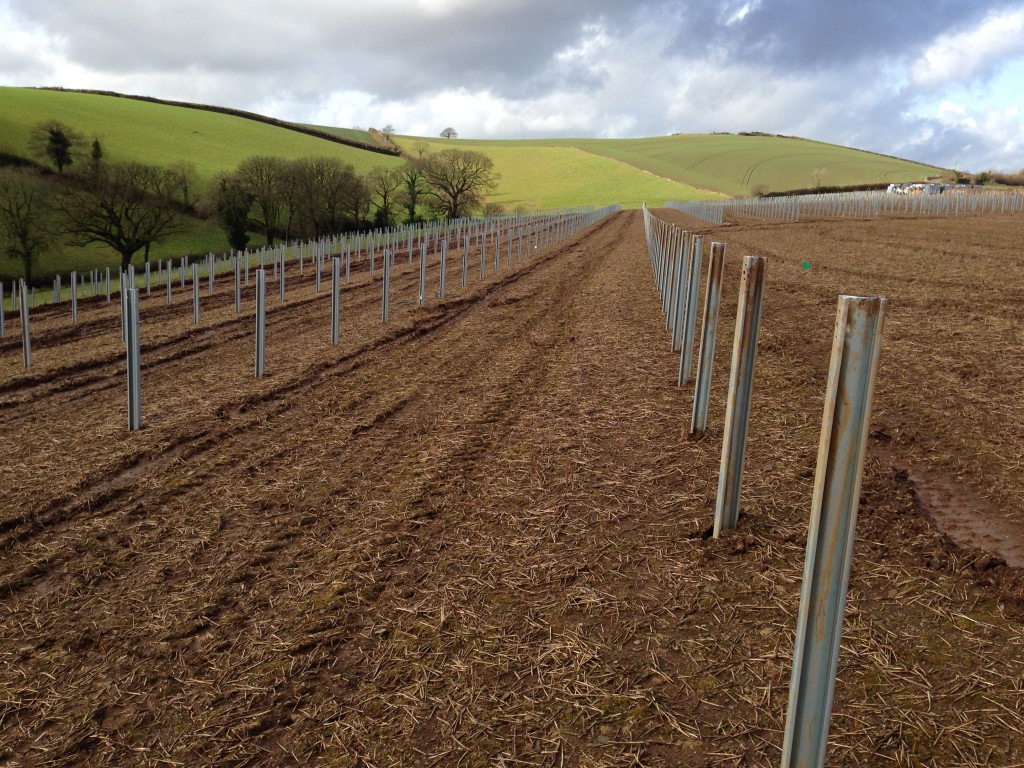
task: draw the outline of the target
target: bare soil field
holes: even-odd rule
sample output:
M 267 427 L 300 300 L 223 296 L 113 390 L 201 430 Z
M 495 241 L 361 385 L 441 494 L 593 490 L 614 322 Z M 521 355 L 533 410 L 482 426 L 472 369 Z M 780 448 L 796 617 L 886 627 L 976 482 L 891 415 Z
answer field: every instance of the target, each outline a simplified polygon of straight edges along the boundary
M 270 298 L 266 378 L 254 377 L 252 287 L 238 316 L 227 279 L 202 305 L 202 323 L 192 325 L 191 292 L 142 300 L 142 431 L 127 431 L 124 351 L 116 302 L 83 301 L 74 329 L 66 306 L 33 314 L 33 368 L 23 369 L 16 319 L 0 349 L 0 764 L 14 766 L 771 766 L 780 758 L 813 477 L 837 295 L 884 294 L 889 301 L 830 734 L 829 766 L 1024 766 L 1024 403 L 1024 217 L 772 223 L 738 219 L 716 228 L 661 209 L 655 215 L 729 244 L 708 435 L 688 441 L 692 387 L 675 387 L 677 365 L 649 264 L 640 211 L 618 213 L 577 236 L 462 289 L 451 259 L 448 298 L 416 306 L 416 267 L 398 261 L 388 325 L 380 321 L 380 281 L 359 270 L 342 298 L 342 344 L 330 345 L 330 294 L 291 274 L 287 301 Z M 741 256 L 769 257 L 739 528 L 710 539 Z

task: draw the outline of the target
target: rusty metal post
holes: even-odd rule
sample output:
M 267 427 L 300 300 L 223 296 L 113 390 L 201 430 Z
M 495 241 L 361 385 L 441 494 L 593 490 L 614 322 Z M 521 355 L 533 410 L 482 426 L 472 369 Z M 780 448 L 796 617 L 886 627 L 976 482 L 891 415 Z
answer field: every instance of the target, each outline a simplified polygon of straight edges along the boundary
M 686 292 L 683 315 L 681 319 L 682 335 L 681 351 L 677 386 L 689 381 L 692 368 L 692 357 L 695 329 L 696 307 L 699 294 L 699 285 L 702 260 L 703 236 L 695 235 L 692 240 L 692 245 L 685 284 Z
M 729 385 L 723 445 L 713 533 L 716 539 L 723 530 L 734 528 L 738 517 L 741 484 L 758 332 L 759 328 L 766 257 L 746 256 L 742 272 Z
M 722 278 L 727 244 L 713 241 L 709 268 L 702 324 L 702 339 L 698 357 L 697 372 L 690 435 L 700 435 L 705 431 L 710 397 L 710 389 L 713 365 L 719 307 L 721 298 Z
M 887 299 L 879 297 L 840 296 L 818 454 L 799 611 L 782 758 L 782 768 L 820 768 L 824 764 L 845 605 L 873 392 Z

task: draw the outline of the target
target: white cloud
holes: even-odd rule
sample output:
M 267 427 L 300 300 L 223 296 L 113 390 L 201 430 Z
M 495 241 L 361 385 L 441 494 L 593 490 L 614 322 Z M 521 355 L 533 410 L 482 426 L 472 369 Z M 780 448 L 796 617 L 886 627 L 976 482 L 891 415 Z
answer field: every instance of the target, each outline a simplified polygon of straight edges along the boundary
M 752 0 L 716 0 L 704 3 L 651 0 L 638 4 L 609 0 L 393 0 L 385 14 L 366 0 L 250 0 L 244 7 L 226 0 L 180 0 L 169 13 L 163 0 L 82 0 L 71 6 L 61 0 L 0 0 L 0 85 L 50 85 L 111 90 L 248 109 L 284 119 L 345 127 L 394 125 L 400 133 L 434 136 L 450 124 L 464 137 L 649 136 L 675 132 L 762 130 L 839 143 L 943 165 L 1017 167 L 1024 165 L 1019 109 L 1024 62 L 1024 0 L 936 0 L 942 11 L 885 0 L 819 0 L 796 17 L 783 4 Z
M 1000 63 L 1006 56 L 1024 51 L 1024 8 L 1012 11 L 991 13 L 974 27 L 959 33 L 941 34 L 910 67 L 911 80 L 914 85 L 929 88 L 969 80 Z

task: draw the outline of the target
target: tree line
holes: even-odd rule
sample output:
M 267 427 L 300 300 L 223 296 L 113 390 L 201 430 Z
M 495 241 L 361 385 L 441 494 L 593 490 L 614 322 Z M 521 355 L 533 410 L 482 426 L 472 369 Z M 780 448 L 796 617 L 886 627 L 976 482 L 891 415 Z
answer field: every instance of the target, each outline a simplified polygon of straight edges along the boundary
M 147 261 L 151 246 L 182 230 L 187 217 L 213 217 L 223 229 L 230 248 L 244 250 L 255 232 L 264 236 L 267 243 L 319 237 L 338 232 L 473 215 L 485 207 L 485 195 L 495 188 L 498 178 L 490 158 L 478 152 L 454 149 L 429 154 L 422 145 L 397 168 L 376 167 L 364 175 L 336 157 L 319 156 L 288 159 L 266 155 L 248 157 L 233 171 L 220 174 L 199 195 L 195 165 L 182 161 L 168 168 L 136 162 L 108 162 L 98 137 L 90 142 L 74 129 L 53 120 L 33 128 L 28 151 L 46 167 L 26 162 L 10 162 L 0 170 L 0 244 L 5 255 L 19 262 L 23 278 L 31 279 L 34 265 L 40 254 L 62 243 L 78 247 L 100 242 L 118 253 L 124 270 L 139 253 Z

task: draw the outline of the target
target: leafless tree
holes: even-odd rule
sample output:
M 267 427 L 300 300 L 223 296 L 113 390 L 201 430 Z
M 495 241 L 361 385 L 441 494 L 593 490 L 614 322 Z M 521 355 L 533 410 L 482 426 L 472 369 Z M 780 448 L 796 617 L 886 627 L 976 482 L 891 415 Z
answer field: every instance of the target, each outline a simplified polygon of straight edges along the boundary
M 499 177 L 493 169 L 493 161 L 486 155 L 474 151 L 450 149 L 426 157 L 423 165 L 424 173 L 430 188 L 430 203 L 435 212 L 447 218 L 458 218 L 470 214 L 483 203 L 485 194 L 495 188 Z
M 52 212 L 47 185 L 36 173 L 29 169 L 0 169 L 0 245 L 5 255 L 22 263 L 22 275 L 27 280 L 31 279 L 35 259 L 50 246 L 54 236 L 52 221 Z
M 139 163 L 103 164 L 92 166 L 88 172 L 59 188 L 54 198 L 55 206 L 62 220 L 62 226 L 71 244 L 80 246 L 95 243 L 105 243 L 121 255 L 121 268 L 127 269 L 135 253 L 144 248 L 148 259 L 149 247 L 177 230 L 180 214 L 179 208 L 171 202 L 170 195 L 180 181 L 172 171 Z

